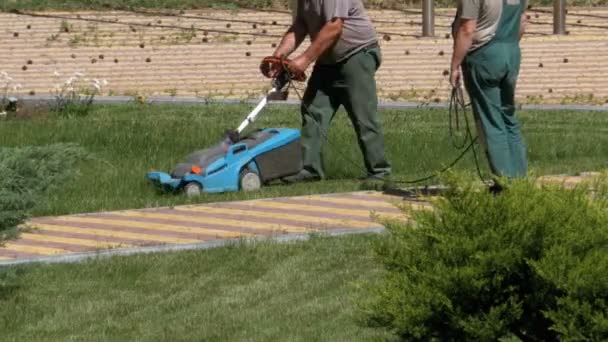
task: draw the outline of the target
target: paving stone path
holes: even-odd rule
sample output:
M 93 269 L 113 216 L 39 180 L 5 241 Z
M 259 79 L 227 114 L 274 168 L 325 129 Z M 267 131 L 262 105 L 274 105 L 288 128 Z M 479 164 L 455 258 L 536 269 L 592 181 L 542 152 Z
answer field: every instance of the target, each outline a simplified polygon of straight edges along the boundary
M 333 234 L 346 234 L 383 231 L 380 218 L 408 219 L 399 207 L 405 205 L 421 210 L 432 208 L 430 204 L 420 199 L 369 191 L 361 192 L 277 198 L 150 209 L 130 210 L 50 217 L 35 218 L 26 223 L 29 229 L 22 233 L 19 239 L 10 241 L 0 248 L 0 265 L 30 262 L 73 260 L 104 254 L 128 254 L 140 252 L 212 247 L 243 238 L 260 238 L 269 237 L 283 239 L 298 238 L 312 233 Z M 598 176 L 600 173 L 583 173 L 576 176 L 565 175 L 540 177 L 539 183 L 554 184 L 571 187 Z
M 397 206 L 403 199 L 376 192 L 358 192 L 353 193 L 268 199 L 183 206 L 168 208 L 131 210 L 51 217 L 35 218 L 28 222 L 26 231 L 17 240 L 9 241 L 0 250 L 0 265 L 24 261 L 51 260 L 72 255 L 94 255 L 102 251 L 134 250 L 150 247 L 215 244 L 243 238 L 298 236 L 313 233 L 355 233 L 383 229 L 376 217 L 406 218 Z M 427 203 L 416 201 L 409 201 L 417 208 L 430 207 Z

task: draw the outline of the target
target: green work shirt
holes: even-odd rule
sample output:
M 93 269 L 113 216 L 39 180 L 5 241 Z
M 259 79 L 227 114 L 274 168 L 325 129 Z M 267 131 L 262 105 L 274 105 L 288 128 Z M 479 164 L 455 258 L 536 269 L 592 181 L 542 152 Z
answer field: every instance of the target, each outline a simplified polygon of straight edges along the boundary
M 475 50 L 491 41 L 494 38 L 499 27 L 504 7 L 503 0 L 460 0 L 458 5 L 455 24 L 459 23 L 458 19 L 472 19 L 477 21 L 476 28 L 473 38 L 473 43 L 469 51 Z M 522 1 L 526 7 L 527 0 L 506 0 L 507 5 L 519 5 Z M 458 30 L 458 26 L 455 26 L 454 30 Z
M 316 63 L 321 64 L 334 64 L 342 61 L 364 48 L 377 42 L 377 35 L 374 27 L 367 13 L 361 0 L 298 0 L 293 9 L 293 25 L 307 33 L 313 41 L 325 24 L 335 18 L 340 18 L 344 20 L 343 31 L 337 43 L 321 56 Z

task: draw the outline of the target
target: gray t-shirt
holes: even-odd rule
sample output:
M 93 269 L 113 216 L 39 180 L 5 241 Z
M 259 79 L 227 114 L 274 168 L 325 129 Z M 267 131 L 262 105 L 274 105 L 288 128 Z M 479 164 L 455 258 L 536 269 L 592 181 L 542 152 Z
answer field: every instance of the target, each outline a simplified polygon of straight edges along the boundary
M 461 0 L 458 4 L 456 19 L 460 18 L 465 19 L 473 19 L 477 20 L 476 30 L 473 36 L 473 44 L 471 48 L 471 51 L 476 49 L 486 44 L 494 37 L 500 21 L 503 8 L 503 0 Z M 456 31 L 459 28 L 455 27 Z
M 308 33 L 313 41 L 325 24 L 335 18 L 340 18 L 344 20 L 343 30 L 342 34 L 337 43 L 319 58 L 317 64 L 332 64 L 337 63 L 351 56 L 365 47 L 377 42 L 377 35 L 374 27 L 367 13 L 361 0 L 298 0 L 293 9 L 294 11 L 294 24 Z

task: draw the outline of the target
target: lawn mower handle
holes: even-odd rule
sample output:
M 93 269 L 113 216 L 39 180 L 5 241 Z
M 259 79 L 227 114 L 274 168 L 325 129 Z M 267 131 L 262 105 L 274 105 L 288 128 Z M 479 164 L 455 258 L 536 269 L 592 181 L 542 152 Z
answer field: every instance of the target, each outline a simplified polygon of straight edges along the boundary
M 271 93 L 281 91 L 291 80 L 291 78 L 288 72 L 282 71 L 284 72 L 280 72 L 272 81 L 272 84 L 273 88 L 269 93 L 270 95 Z
M 275 88 L 281 83 L 274 84 L 275 82 L 273 81 L 273 87 L 254 109 L 239 126 L 236 132 L 238 134 L 242 133 L 247 126 L 251 123 L 254 122 L 257 117 L 262 110 L 267 104 L 269 95 L 270 95 L 278 91 L 283 88 Z
M 227 140 L 233 143 L 238 142 L 240 135 L 250 123 L 253 123 L 262 110 L 268 103 L 269 96 L 274 93 L 282 91 L 291 81 L 298 81 L 302 82 L 306 80 L 306 74 L 294 75 L 288 70 L 289 60 L 273 57 L 265 57 L 261 63 L 260 68 L 263 74 L 268 77 L 270 70 L 275 69 L 277 73 L 271 82 L 272 88 L 267 94 L 239 126 L 236 131 L 229 132 Z
M 256 107 L 246 118 L 240 125 L 235 133 L 240 134 L 250 123 L 254 122 L 257 117 L 262 110 L 268 103 L 268 97 L 272 94 L 281 91 L 284 87 L 288 85 L 291 80 L 291 77 L 288 72 L 280 72 L 272 81 L 272 89 L 268 93 L 260 102 Z

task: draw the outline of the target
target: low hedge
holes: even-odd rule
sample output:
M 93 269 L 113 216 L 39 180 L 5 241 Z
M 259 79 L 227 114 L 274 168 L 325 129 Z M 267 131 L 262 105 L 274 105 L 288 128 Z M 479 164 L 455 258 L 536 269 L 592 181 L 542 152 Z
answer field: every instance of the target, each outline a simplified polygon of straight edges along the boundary
M 608 197 L 604 180 L 595 184 L 595 195 L 591 200 L 589 184 L 571 190 L 555 187 L 541 187 L 530 181 L 515 182 L 499 196 L 492 195 L 472 183 L 451 181 L 450 191 L 435 203 L 437 210 L 413 213 L 414 221 L 407 224 L 395 221 L 387 222 L 388 234 L 376 248 L 377 256 L 384 269 L 382 279 L 368 286 L 369 300 L 361 305 L 368 324 L 388 328 L 403 340 L 492 341 L 500 340 L 545 341 L 565 340 L 590 341 L 608 340 Z
M 71 144 L 56 144 L 47 146 L 35 147 L 11 148 L 0 147 L 0 242 L 12 233 L 16 227 L 26 219 L 29 211 L 37 205 L 51 191 L 59 191 L 61 185 L 76 173 L 76 164 L 81 160 L 85 159 L 87 155 L 83 149 Z

